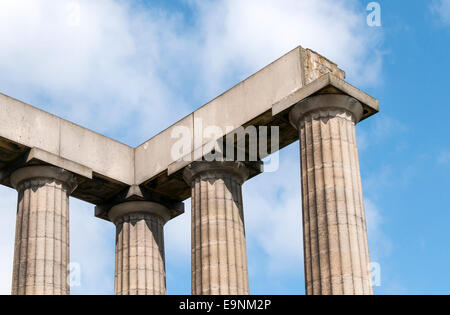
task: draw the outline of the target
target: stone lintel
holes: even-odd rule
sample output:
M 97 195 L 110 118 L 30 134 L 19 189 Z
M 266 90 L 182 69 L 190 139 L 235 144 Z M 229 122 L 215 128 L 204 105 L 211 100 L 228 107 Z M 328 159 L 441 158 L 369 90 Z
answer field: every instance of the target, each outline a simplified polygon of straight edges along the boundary
M 4 95 L 0 93 L 0 184 L 10 186 L 9 177 L 12 171 L 24 164 L 49 164 L 64 168 L 75 174 L 80 181 L 77 190 L 73 193 L 74 197 L 96 205 L 103 205 L 129 187 L 136 185 L 164 196 L 168 196 L 180 202 L 190 197 L 190 190 L 183 178 L 183 170 L 193 161 L 203 157 L 203 147 L 226 136 L 227 128 L 238 128 L 242 126 L 269 127 L 278 126 L 280 131 L 280 150 L 298 140 L 295 129 L 290 125 L 288 114 L 291 108 L 306 98 L 318 94 L 346 94 L 358 100 L 364 106 L 363 120 L 378 112 L 379 108 L 378 101 L 344 81 L 345 73 L 333 62 L 311 50 L 298 47 L 249 77 L 136 148 L 130 147 Z M 190 158 L 185 160 L 178 156 L 172 157 L 173 145 L 180 140 L 180 131 L 186 132 L 186 141 L 191 145 L 182 153 Z M 217 135 L 218 139 L 203 139 L 200 143 L 196 143 L 208 126 L 216 126 L 222 129 L 223 136 Z M 35 158 L 23 157 L 28 151 Z M 250 178 L 260 173 L 250 171 Z

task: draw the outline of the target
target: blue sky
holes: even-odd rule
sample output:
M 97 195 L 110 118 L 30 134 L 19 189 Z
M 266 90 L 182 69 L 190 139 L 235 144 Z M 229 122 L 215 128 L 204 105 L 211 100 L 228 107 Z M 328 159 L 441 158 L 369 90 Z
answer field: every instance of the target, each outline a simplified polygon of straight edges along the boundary
M 103 0 L 94 1 L 4 0 L 0 4 L 0 92 L 7 94 L 133 146 L 139 144 L 298 45 L 314 49 L 338 63 L 347 73 L 347 80 L 380 100 L 381 113 L 358 126 L 357 130 L 372 262 L 381 264 L 381 286 L 374 288 L 378 294 L 450 293 L 449 211 L 450 197 L 450 126 L 447 122 L 450 110 L 447 92 L 450 87 L 450 0 L 380 1 L 382 26 L 371 28 L 366 23 L 368 1 L 236 0 L 123 1 Z M 301 218 L 299 144 L 295 143 L 281 152 L 279 171 L 261 175 L 244 185 L 244 199 L 251 294 L 304 294 Z M 81 264 L 81 286 L 72 288 L 72 294 L 111 294 L 113 290 L 114 264 L 114 225 L 93 218 L 93 206 L 71 198 L 71 260 Z M 187 214 L 166 225 L 167 282 L 169 294 L 190 294 L 190 202 L 186 201 Z M 0 293 L 10 293 L 17 193 L 2 186 L 0 193 L 2 216 L 0 223 Z M 75 18 L 72 3 L 79 4 L 80 19 Z

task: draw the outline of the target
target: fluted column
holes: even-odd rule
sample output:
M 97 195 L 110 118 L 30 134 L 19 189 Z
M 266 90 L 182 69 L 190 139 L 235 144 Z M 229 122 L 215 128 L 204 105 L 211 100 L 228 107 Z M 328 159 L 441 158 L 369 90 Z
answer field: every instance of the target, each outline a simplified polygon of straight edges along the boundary
M 169 210 L 161 204 L 143 201 L 138 201 L 134 202 L 126 202 L 118 205 L 112 208 L 109 213 L 110 220 L 116 224 L 116 250 L 115 273 L 115 295 L 166 295 L 166 289 L 165 258 L 164 247 L 164 233 L 163 228 L 165 224 L 169 219 Z
M 242 185 L 249 175 L 248 171 L 243 163 L 227 162 L 195 162 L 185 169 L 185 179 L 192 187 L 192 294 L 197 295 L 249 295 L 249 290 L 246 245 L 242 196 Z
M 311 97 L 296 105 L 290 114 L 291 122 L 299 131 L 301 154 L 304 247 L 306 290 L 307 295 L 372 295 L 373 291 L 369 269 L 369 255 L 362 189 L 355 132 L 355 126 L 361 119 L 363 111 L 362 105 L 356 100 L 348 96 L 331 94 Z
M 68 265 L 70 260 L 69 247 L 69 196 L 75 186 L 73 174 L 55 167 L 41 166 L 34 166 L 20 169 L 14 172 L 11 177 L 11 183 L 18 191 L 18 202 L 16 228 L 12 291 L 12 295 L 68 295 L 70 291 L 68 280 Z

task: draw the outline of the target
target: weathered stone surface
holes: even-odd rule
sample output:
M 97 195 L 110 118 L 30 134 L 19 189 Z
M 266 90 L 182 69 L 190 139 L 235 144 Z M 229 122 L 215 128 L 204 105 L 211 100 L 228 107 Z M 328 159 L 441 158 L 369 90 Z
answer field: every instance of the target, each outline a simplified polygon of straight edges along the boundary
M 355 130 L 355 124 L 361 119 L 362 107 L 357 101 L 347 96 L 339 95 L 324 95 L 310 98 L 296 106 L 291 113 L 291 121 L 298 128 L 301 148 L 304 248 L 306 291 L 307 295 L 368 295 L 373 294 L 369 269 L 370 262 L 363 200 Z
M 16 171 L 12 176 L 13 185 L 19 191 L 17 215 L 13 274 L 12 295 L 67 295 L 70 291 L 68 280 L 68 265 L 70 260 L 69 247 L 69 195 L 74 187 L 73 176 L 68 172 L 52 167 L 28 167 Z
M 339 79 L 344 80 L 346 75 L 344 71 L 338 68 L 337 64 L 336 64 L 325 57 L 317 53 L 310 49 L 301 49 L 304 75 L 304 85 L 307 85 L 318 79 L 324 75 L 330 73 Z
M 243 206 L 241 186 L 248 176 L 248 171 L 244 164 L 231 162 L 195 162 L 185 170 L 185 177 L 187 182 L 191 183 L 192 191 L 192 294 L 197 295 L 249 295 L 249 290 L 246 247 Z
M 116 239 L 115 285 L 115 295 L 166 295 L 166 289 L 165 260 L 164 247 L 164 235 L 163 226 L 170 219 L 169 210 L 162 205 L 151 202 L 136 201 L 138 202 L 127 202 L 113 207 L 110 212 L 110 218 L 117 226 Z

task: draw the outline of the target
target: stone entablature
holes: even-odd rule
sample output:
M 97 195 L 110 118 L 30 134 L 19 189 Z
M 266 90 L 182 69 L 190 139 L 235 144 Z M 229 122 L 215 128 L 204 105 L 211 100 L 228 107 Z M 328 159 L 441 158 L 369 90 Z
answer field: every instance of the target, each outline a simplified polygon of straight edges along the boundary
M 116 256 L 115 293 L 125 295 L 148 294 L 166 294 L 165 279 L 164 224 L 184 212 L 184 201 L 192 196 L 192 294 L 249 294 L 242 186 L 246 180 L 263 173 L 261 150 L 255 158 L 243 161 L 230 160 L 209 161 L 210 144 L 221 139 L 239 128 L 251 126 L 277 126 L 279 130 L 279 144 L 271 154 L 300 139 L 301 152 L 306 294 L 373 294 L 369 273 L 370 262 L 355 130 L 355 125 L 380 111 L 378 101 L 344 81 L 346 74 L 331 61 L 311 50 L 298 47 L 138 147 L 133 148 L 4 95 L 0 93 L 0 184 L 15 188 L 19 191 L 14 262 L 13 294 L 70 294 L 67 282 L 69 258 L 69 195 L 96 205 L 95 215 L 116 224 Z M 186 131 L 189 146 L 183 155 L 175 156 L 173 150 L 179 129 Z M 258 146 L 269 147 L 270 140 L 257 133 Z M 211 125 L 221 131 L 208 139 L 203 136 Z M 239 148 L 232 139 L 230 149 L 248 154 L 247 147 Z

